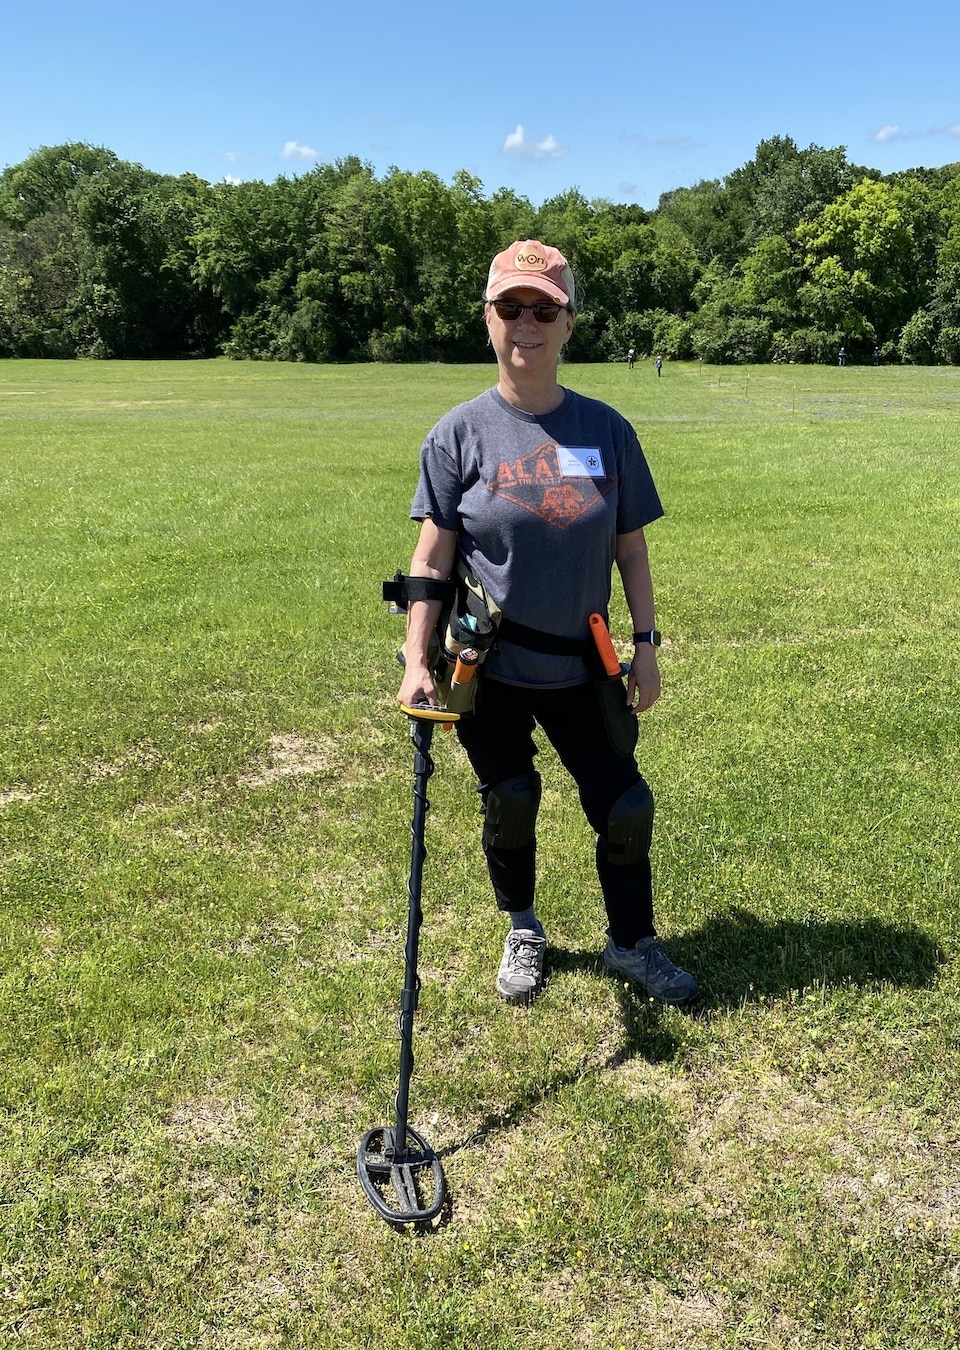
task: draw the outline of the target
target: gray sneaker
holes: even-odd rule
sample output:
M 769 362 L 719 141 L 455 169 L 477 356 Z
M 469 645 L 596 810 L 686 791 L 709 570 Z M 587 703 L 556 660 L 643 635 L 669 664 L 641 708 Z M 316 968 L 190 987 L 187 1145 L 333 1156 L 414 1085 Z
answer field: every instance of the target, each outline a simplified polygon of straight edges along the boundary
M 510 930 L 505 940 L 503 957 L 497 974 L 496 987 L 501 996 L 512 1002 L 531 1002 L 542 987 L 546 940 L 544 936 L 528 929 Z
M 696 979 L 670 961 L 656 935 L 642 939 L 632 948 L 619 948 L 609 937 L 603 955 L 603 964 L 609 970 L 624 975 L 636 983 L 653 999 L 674 1007 L 686 1006 L 696 999 L 699 991 Z

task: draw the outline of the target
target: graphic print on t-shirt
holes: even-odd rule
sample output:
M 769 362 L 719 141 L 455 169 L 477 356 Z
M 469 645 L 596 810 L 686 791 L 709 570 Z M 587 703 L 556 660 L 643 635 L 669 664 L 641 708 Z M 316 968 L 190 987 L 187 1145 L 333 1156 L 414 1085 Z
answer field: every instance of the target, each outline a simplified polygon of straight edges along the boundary
M 588 511 L 614 487 L 614 480 L 606 477 L 599 448 L 558 447 L 554 441 L 548 441 L 513 461 L 502 461 L 493 480 L 487 485 L 489 490 L 528 510 L 550 524 L 564 528 Z

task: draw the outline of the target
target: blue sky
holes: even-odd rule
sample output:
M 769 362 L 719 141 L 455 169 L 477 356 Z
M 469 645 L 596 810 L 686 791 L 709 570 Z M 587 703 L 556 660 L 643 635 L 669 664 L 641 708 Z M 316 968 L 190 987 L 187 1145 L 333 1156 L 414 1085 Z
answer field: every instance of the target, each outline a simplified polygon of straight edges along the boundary
M 782 133 L 801 145 L 846 146 L 849 160 L 884 171 L 960 161 L 960 3 L 944 0 L 913 5 L 813 0 L 792 4 L 691 0 L 679 5 L 619 5 L 561 0 L 551 6 L 483 0 L 474 5 L 371 0 L 364 4 L 182 2 L 137 4 L 137 0 L 0 0 L 0 168 L 20 162 L 40 146 L 85 140 L 163 173 L 191 172 L 211 181 L 277 177 L 355 153 L 382 175 L 389 167 L 432 171 L 446 182 L 462 167 L 479 176 L 486 195 L 505 185 L 538 203 L 564 189 L 653 208 L 662 191 L 724 176 L 752 158 L 759 140 Z

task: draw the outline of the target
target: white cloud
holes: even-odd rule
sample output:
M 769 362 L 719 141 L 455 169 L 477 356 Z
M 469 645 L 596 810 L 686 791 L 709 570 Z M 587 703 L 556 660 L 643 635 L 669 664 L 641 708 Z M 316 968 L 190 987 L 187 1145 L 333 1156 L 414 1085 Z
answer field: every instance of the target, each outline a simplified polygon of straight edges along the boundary
M 241 178 L 228 174 L 224 176 L 223 182 L 229 185 L 240 185 L 243 181 Z
M 932 128 L 925 131 L 904 131 L 899 124 L 887 124 L 869 135 L 870 141 L 877 144 L 886 144 L 892 141 L 916 142 L 942 136 L 960 138 L 960 124 L 956 123 Z
M 552 134 L 536 141 L 528 138 L 526 131 L 522 124 L 518 124 L 515 130 L 507 135 L 501 147 L 501 153 L 514 155 L 524 161 L 533 162 L 557 158 L 567 153 L 567 149 L 560 145 Z
M 290 140 L 285 143 L 280 153 L 283 159 L 318 160 L 319 156 L 317 151 L 311 147 L 299 144 L 296 140 Z
M 683 151 L 692 149 L 703 148 L 705 143 L 696 141 L 693 137 L 687 136 L 652 139 L 643 133 L 623 133 L 618 136 L 619 142 L 638 146 L 642 148 L 670 151 Z
M 231 150 L 224 152 L 224 158 L 231 163 L 236 162 L 240 157 L 239 153 L 235 151 Z

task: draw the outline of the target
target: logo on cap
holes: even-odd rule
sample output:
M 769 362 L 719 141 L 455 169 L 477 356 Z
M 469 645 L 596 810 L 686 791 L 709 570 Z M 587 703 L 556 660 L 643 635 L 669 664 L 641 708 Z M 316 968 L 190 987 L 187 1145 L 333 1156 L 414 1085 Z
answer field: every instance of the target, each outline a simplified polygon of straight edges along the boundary
M 521 250 L 516 255 L 514 260 L 516 269 L 522 272 L 542 272 L 547 270 L 548 264 L 544 255 L 536 251 L 525 252 Z

